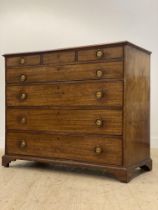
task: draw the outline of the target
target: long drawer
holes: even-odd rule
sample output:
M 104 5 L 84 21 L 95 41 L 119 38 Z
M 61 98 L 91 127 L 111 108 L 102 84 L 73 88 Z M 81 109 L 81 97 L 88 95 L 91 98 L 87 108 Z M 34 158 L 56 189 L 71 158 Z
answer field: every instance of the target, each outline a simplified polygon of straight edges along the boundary
M 70 136 L 62 135 L 54 135 L 22 133 L 10 133 L 10 131 L 7 135 L 7 154 L 14 154 L 32 156 L 48 158 L 68 159 L 69 160 L 83 161 L 83 162 L 87 161 L 90 163 L 96 163 L 112 165 L 121 165 L 122 161 L 122 143 L 121 139 L 116 137 L 108 138 L 103 136 L 79 135 Z
M 107 134 L 120 135 L 122 134 L 122 110 L 86 110 L 54 109 L 8 109 L 7 114 L 7 129 L 27 130 L 48 131 L 54 132 L 85 133 Z
M 54 106 L 52 105 L 59 106 L 70 106 L 68 105 L 75 106 L 77 105 L 82 106 L 94 105 L 103 106 L 122 106 L 122 98 L 123 86 L 122 82 L 117 81 L 115 82 L 110 82 L 101 81 L 97 82 L 83 82 L 61 83 L 41 85 L 19 86 L 7 86 L 7 105 L 10 106 Z
M 77 80 L 98 79 L 112 78 L 119 79 L 123 77 L 123 62 L 112 62 L 108 63 L 102 62 L 97 62 L 99 63 L 90 64 L 92 63 L 86 64 L 81 64 L 53 66 L 43 66 L 29 67 L 31 66 L 25 67 L 15 68 L 13 67 L 8 69 L 7 74 L 7 82 L 10 83 L 19 83 L 23 84 L 33 82 L 41 82 L 60 81 Z

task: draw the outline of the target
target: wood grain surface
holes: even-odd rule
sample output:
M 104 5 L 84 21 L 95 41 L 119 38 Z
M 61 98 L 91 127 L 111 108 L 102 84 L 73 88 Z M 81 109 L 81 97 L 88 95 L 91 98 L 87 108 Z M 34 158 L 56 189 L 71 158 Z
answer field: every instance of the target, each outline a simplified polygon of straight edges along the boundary
M 84 106 L 92 105 L 105 106 L 115 106 L 122 107 L 122 97 L 123 87 L 122 82 L 116 81 L 118 82 L 105 82 L 107 81 L 93 82 L 83 82 L 63 84 L 59 83 L 53 84 L 38 85 L 20 86 L 7 86 L 7 106 L 42 106 L 46 105 L 51 106 L 55 105 L 62 106 L 66 106 L 68 105 L 73 106 L 77 105 Z M 21 100 L 20 97 L 22 93 L 28 94 L 26 100 Z M 96 95 L 98 91 L 102 93 L 102 97 L 98 99 Z
M 62 63 L 60 64 L 65 63 L 70 63 L 75 61 L 75 51 L 71 51 L 67 52 L 55 52 L 43 54 L 43 63 L 46 64 L 52 64 L 57 63 L 59 64 Z
M 34 156 L 39 157 L 56 158 L 60 159 L 60 158 L 73 160 L 77 160 L 85 162 L 87 161 L 93 163 L 107 164 L 110 165 L 112 164 L 117 165 L 121 165 L 122 161 L 122 140 L 116 137 L 110 138 L 105 137 L 101 135 L 97 136 L 93 135 L 77 135 L 79 136 L 74 135 L 70 136 L 71 135 L 55 135 L 41 134 L 19 133 L 8 133 L 7 137 L 8 141 L 7 142 L 8 147 L 7 154 L 17 154 Z M 20 147 L 21 141 L 26 141 L 26 147 L 22 148 Z M 99 155 L 95 151 L 96 147 L 100 147 L 102 151 Z
M 8 67 L 13 66 L 19 66 L 32 65 L 36 65 L 40 64 L 40 55 L 28 55 L 26 56 L 20 56 L 14 57 L 10 57 L 6 59 L 6 64 Z M 21 59 L 24 59 L 23 64 L 20 63 Z
M 87 80 L 92 79 L 99 80 L 107 78 L 105 79 L 110 79 L 114 78 L 117 79 L 121 79 L 123 76 L 123 62 L 119 61 L 121 62 L 103 62 L 79 64 L 65 65 L 53 65 L 31 66 L 25 66 L 17 68 L 12 67 L 8 68 L 7 75 L 7 82 L 10 83 L 20 83 L 22 84 L 36 82 L 41 82 L 60 81 L 81 80 Z M 26 79 L 25 80 L 21 82 L 20 77 L 21 79 L 21 75 L 25 75 Z M 102 73 L 101 77 L 97 77 L 97 71 L 101 71 Z
M 2 158 L 2 165 L 8 167 L 11 161 L 18 159 L 44 162 L 72 167 L 77 167 L 107 171 L 123 182 L 129 182 L 134 176 L 134 172 L 137 167 L 147 171 L 152 170 L 152 161 L 150 157 L 150 52 L 146 50 L 128 42 L 119 42 L 121 43 L 81 47 L 68 49 L 62 49 L 42 52 L 15 54 L 5 55 L 6 63 L 6 152 Z
M 57 109 L 51 110 L 45 109 L 39 110 L 41 109 L 8 109 L 7 114 L 7 129 L 31 130 L 44 131 L 67 132 L 76 133 L 74 132 L 81 133 L 89 133 L 104 134 L 121 135 L 122 133 L 122 110 L 71 110 Z M 103 124 L 101 127 L 97 127 L 96 122 L 97 119 L 101 120 Z M 25 118 L 25 123 L 20 122 Z
M 124 161 L 126 166 L 132 165 L 137 163 L 142 160 L 150 157 L 150 56 L 130 46 L 125 48 L 125 69 L 124 104 L 124 144 L 125 152 Z
M 123 56 L 123 47 L 111 47 L 107 48 L 102 47 L 102 48 L 87 49 L 79 50 L 78 53 L 78 60 L 81 61 L 90 61 L 94 60 L 107 59 L 122 58 Z M 103 51 L 103 56 L 98 58 L 96 54 L 99 49 L 102 53 Z

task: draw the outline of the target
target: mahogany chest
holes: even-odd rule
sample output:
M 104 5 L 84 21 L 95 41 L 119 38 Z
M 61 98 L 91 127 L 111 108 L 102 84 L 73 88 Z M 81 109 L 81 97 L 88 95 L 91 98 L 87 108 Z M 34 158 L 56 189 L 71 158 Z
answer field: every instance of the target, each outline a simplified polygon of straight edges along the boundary
M 63 165 L 69 167 L 78 167 L 105 171 L 115 176 L 122 182 L 127 182 L 134 176 L 134 172 L 137 167 L 147 170 L 151 170 L 152 166 L 150 155 L 150 52 L 146 50 L 128 42 L 115 43 L 56 50 L 39 52 L 12 54 L 5 55 L 6 71 L 6 139 L 5 154 L 2 158 L 2 165 L 8 167 L 10 162 L 17 159 L 52 163 L 56 165 Z

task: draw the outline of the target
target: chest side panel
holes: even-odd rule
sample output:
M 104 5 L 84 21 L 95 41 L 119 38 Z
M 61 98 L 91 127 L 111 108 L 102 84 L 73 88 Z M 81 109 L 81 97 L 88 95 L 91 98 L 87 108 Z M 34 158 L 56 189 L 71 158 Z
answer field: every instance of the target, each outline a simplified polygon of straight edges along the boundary
M 150 55 L 137 49 L 130 46 L 125 46 L 125 62 L 124 85 L 124 164 L 127 166 L 132 165 L 149 158 L 150 134 L 150 125 L 149 127 L 150 119 Z

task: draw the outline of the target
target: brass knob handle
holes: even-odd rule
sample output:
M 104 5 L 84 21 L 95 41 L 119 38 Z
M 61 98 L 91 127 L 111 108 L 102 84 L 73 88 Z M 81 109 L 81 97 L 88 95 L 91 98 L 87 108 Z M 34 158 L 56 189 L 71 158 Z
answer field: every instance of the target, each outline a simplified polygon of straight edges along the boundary
M 99 119 L 97 119 L 96 122 L 97 127 L 102 127 L 103 125 L 103 120 Z
M 96 54 L 97 58 L 99 58 L 103 57 L 104 53 L 102 50 L 97 50 Z
M 27 144 L 25 140 L 22 140 L 20 143 L 20 148 L 23 149 L 27 147 Z
M 95 153 L 97 154 L 101 154 L 103 151 L 101 147 L 100 146 L 96 146 L 95 149 Z
M 104 73 L 100 70 L 97 70 L 96 72 L 96 76 L 99 78 L 101 78 L 103 74 Z
M 21 124 L 26 124 L 27 120 L 27 118 L 26 117 L 22 117 L 20 120 Z
M 19 77 L 20 82 L 22 82 L 26 81 L 27 77 L 25 74 L 20 75 L 20 79 Z
M 21 93 L 20 95 L 20 99 L 23 100 L 25 100 L 27 98 L 27 94 L 25 93 Z
M 24 64 L 25 63 L 25 59 L 24 58 L 20 58 L 20 64 Z
M 103 96 L 103 91 L 97 91 L 96 93 L 96 97 L 97 99 L 101 99 Z

